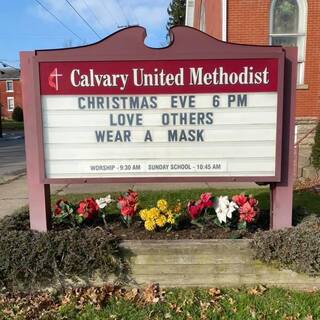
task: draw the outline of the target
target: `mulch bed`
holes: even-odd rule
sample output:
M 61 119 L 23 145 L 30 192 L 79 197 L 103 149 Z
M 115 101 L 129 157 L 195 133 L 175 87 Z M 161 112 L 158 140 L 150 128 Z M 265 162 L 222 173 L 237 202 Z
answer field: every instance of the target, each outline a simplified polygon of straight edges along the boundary
M 124 240 L 166 240 L 189 239 L 229 239 L 252 238 L 254 230 L 234 230 L 227 228 L 220 228 L 212 223 L 206 223 L 203 228 L 187 223 L 178 229 L 171 229 L 169 232 L 164 229 L 153 231 L 149 231 L 145 230 L 142 221 L 134 221 L 128 229 L 121 221 L 117 220 L 109 221 L 107 228 L 112 234 Z

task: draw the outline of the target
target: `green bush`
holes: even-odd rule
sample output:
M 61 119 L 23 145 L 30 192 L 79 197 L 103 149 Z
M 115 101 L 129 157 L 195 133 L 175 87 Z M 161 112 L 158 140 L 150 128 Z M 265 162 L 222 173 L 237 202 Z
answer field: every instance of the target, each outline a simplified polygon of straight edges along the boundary
M 15 121 L 19 122 L 23 122 L 23 111 L 21 107 L 20 106 L 16 106 L 13 111 L 12 115 L 12 119 Z
M 44 285 L 58 285 L 63 286 L 66 279 L 75 279 L 78 277 L 85 279 L 92 276 L 98 271 L 105 280 L 111 274 L 121 275 L 124 270 L 126 265 L 121 257 L 118 247 L 119 240 L 113 236 L 106 230 L 100 227 L 96 228 L 86 228 L 82 229 L 76 228 L 65 230 L 55 231 L 53 230 L 46 233 L 41 233 L 28 230 L 28 225 L 29 219 L 27 210 L 12 217 L 7 217 L 0 221 L 0 281 L 1 285 L 11 289 L 25 290 L 36 289 Z
M 316 128 L 314 143 L 314 144 L 312 148 L 311 159 L 312 165 L 313 165 L 315 169 L 320 170 L 320 120 Z
M 268 263 L 275 263 L 282 267 L 291 269 L 298 272 L 302 272 L 315 275 L 320 272 L 320 218 L 312 216 L 296 227 L 281 230 L 261 231 L 255 234 L 251 244 L 254 250 L 256 258 Z

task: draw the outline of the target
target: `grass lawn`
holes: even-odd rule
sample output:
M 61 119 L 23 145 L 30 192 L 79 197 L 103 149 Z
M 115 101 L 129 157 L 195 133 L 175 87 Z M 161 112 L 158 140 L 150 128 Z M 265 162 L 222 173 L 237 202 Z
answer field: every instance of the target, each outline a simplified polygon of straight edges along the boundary
M 271 320 L 275 319 L 292 320 L 300 319 L 309 320 L 320 319 L 320 292 L 300 292 L 274 288 L 267 289 L 261 286 L 256 288 L 242 289 L 225 289 L 221 290 L 215 289 L 167 289 L 160 297 L 158 302 L 152 303 L 152 296 L 145 296 L 142 290 L 137 296 L 136 290 L 128 291 L 120 296 L 111 294 L 109 299 L 104 296 L 91 290 L 86 293 L 68 294 L 55 297 L 54 302 L 47 297 L 30 299 L 23 304 L 23 299 L 15 303 L 13 298 L 8 304 L 5 299 L 0 301 L 0 319 L 81 319 L 85 320 L 120 319 L 132 320 L 147 319 L 158 320 L 171 319 L 203 319 L 224 319 L 241 320 L 258 319 Z M 29 318 L 23 318 L 25 314 L 29 314 Z M 12 318 L 7 315 L 12 314 Z
M 23 122 L 19 122 L 12 120 L 2 120 L 2 126 L 3 130 L 23 130 L 24 128 L 24 124 Z

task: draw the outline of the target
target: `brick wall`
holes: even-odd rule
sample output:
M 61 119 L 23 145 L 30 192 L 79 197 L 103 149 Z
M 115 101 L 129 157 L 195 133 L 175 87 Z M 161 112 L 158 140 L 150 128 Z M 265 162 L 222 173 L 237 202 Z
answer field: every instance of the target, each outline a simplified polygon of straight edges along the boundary
M 17 106 L 24 107 L 22 106 L 22 102 L 21 85 L 20 80 L 13 80 L 13 92 L 7 92 L 6 89 L 6 81 L 1 79 L 0 84 L 0 102 L 2 106 L 2 117 L 9 118 L 11 118 L 12 112 L 8 111 L 7 98 L 8 97 L 14 97 L 14 105 Z
M 200 23 L 201 5 L 203 1 L 205 8 L 205 32 L 216 38 L 221 39 L 222 37 L 222 9 L 221 0 L 199 0 L 195 1 L 194 14 L 194 27 L 200 30 Z

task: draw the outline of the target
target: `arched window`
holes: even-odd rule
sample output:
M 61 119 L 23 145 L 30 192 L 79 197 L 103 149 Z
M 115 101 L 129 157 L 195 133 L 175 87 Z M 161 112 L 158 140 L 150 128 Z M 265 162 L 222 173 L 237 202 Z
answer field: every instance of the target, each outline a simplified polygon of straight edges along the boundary
M 307 5 L 306 0 L 273 0 L 270 11 L 270 44 L 274 45 L 291 46 L 298 46 L 298 75 L 297 84 L 304 84 L 304 70 L 305 56 L 306 36 L 307 14 Z
M 203 0 L 201 1 L 200 12 L 200 24 L 199 29 L 204 32 L 206 31 L 205 22 L 205 0 Z

